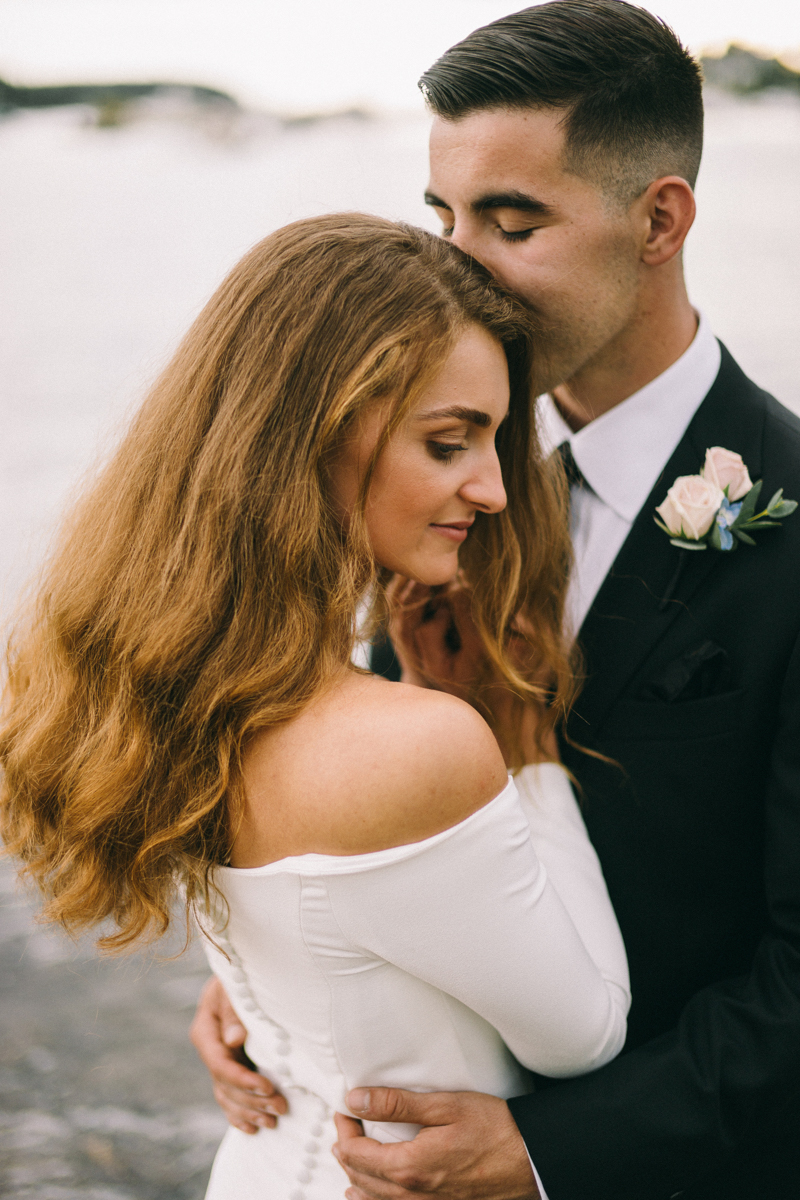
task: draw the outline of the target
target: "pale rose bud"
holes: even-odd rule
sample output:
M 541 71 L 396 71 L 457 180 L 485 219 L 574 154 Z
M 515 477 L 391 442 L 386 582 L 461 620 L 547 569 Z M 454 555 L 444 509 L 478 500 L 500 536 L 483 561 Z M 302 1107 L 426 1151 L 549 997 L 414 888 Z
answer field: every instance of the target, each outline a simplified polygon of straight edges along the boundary
M 744 497 L 751 489 L 753 485 L 741 455 L 720 447 L 713 447 L 707 450 L 703 472 L 704 477 L 724 491 L 728 489 L 727 495 L 730 502 L 734 502 Z
M 708 532 L 724 499 L 724 493 L 716 484 L 700 475 L 678 477 L 667 493 L 665 501 L 656 510 L 672 535 L 678 537 L 682 536 L 690 540 L 698 540 Z

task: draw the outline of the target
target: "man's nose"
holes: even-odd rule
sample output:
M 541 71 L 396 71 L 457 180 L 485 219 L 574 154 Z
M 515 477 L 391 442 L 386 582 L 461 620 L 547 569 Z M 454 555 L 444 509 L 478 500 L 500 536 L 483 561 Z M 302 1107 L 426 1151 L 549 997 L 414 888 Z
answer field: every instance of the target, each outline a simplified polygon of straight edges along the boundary
M 496 275 L 496 265 L 491 254 L 491 246 L 486 238 L 481 238 L 481 230 L 474 223 L 465 219 L 460 221 L 456 220 L 449 238 L 450 242 L 467 254 L 474 258 L 489 270 L 492 275 Z
M 469 255 L 476 257 L 477 233 L 473 223 L 464 217 L 456 217 L 453 223 L 452 232 L 449 238 L 450 242 Z

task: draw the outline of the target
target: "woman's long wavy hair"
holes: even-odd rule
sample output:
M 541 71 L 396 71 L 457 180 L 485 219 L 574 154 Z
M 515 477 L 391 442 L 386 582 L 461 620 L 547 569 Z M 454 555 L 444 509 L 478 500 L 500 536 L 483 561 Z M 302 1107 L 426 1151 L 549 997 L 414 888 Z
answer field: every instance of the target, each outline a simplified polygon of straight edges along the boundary
M 117 951 L 165 933 L 181 886 L 189 909 L 208 900 L 213 866 L 226 862 L 242 809 L 242 754 L 253 733 L 296 716 L 347 662 L 354 646 L 356 607 L 370 588 L 380 595 L 382 580 L 370 553 L 363 516 L 370 471 L 347 531 L 336 518 L 326 484 L 326 463 L 354 421 L 376 400 L 390 398 L 391 415 L 374 459 L 469 322 L 483 327 L 505 347 L 511 383 L 510 413 L 497 438 L 509 505 L 499 516 L 478 516 L 460 557 L 486 653 L 520 698 L 537 688 L 511 661 L 507 640 L 514 615 L 523 611 L 533 656 L 553 680 L 548 720 L 555 721 L 568 703 L 572 676 L 560 630 L 569 555 L 562 476 L 539 452 L 530 393 L 531 319 L 476 263 L 428 232 L 368 216 L 345 213 L 300 221 L 268 236 L 242 259 L 203 310 L 149 396 L 113 458 L 67 520 L 31 611 L 11 643 L 6 708 L 0 743 L 3 839 L 48 900 L 44 916 L 75 932 L 109 918 L 116 928 L 98 944 Z

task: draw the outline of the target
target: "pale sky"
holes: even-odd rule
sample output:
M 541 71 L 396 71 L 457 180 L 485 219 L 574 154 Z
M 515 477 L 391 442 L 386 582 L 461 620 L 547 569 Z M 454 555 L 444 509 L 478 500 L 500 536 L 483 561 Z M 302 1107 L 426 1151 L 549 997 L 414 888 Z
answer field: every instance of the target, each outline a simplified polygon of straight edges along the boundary
M 449 46 L 476 27 L 524 5 L 500 0 L 0 0 L 0 76 L 17 83 L 174 79 L 215 85 L 231 92 L 249 105 L 299 111 L 358 103 L 387 108 L 408 108 L 422 105 L 416 87 L 417 76 Z M 668 22 L 696 53 L 706 48 L 721 50 L 731 40 L 771 51 L 800 55 L 800 0 L 654 0 L 644 5 Z

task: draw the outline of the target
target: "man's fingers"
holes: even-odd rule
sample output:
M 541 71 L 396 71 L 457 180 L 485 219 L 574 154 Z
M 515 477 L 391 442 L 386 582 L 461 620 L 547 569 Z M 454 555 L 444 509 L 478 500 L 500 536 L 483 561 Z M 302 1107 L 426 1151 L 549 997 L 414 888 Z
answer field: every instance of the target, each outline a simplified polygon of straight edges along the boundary
M 365 1137 L 363 1127 L 360 1121 L 341 1113 L 334 1113 L 334 1119 L 340 1142 L 347 1142 L 355 1138 L 361 1138 Z
M 382 1180 L 356 1173 L 349 1177 L 352 1185 L 345 1193 L 346 1200 L 408 1200 L 409 1192 L 398 1185 Z
M 449 1198 L 491 1196 L 532 1200 L 539 1197 L 524 1142 L 506 1104 L 497 1097 L 475 1093 L 415 1093 L 397 1089 L 376 1087 L 355 1089 L 347 1097 L 348 1107 L 360 1117 L 378 1121 L 399 1121 L 423 1126 L 413 1140 L 381 1145 L 369 1137 L 340 1138 L 337 1156 L 353 1187 L 347 1194 L 355 1200 L 410 1200 L 410 1196 L 430 1194 Z
M 243 1047 L 247 1037 L 247 1030 L 241 1022 L 226 997 L 220 1008 L 219 1019 L 223 1040 L 229 1048 Z
M 275 1128 L 277 1121 L 277 1117 L 256 1106 L 255 1102 L 249 1098 L 240 1103 L 232 1099 L 230 1094 L 217 1085 L 214 1089 L 214 1097 L 224 1113 L 226 1118 L 230 1124 L 249 1134 L 257 1133 L 260 1128 Z
M 253 1073 L 243 1068 L 246 1077 L 237 1084 L 230 1082 L 230 1078 L 222 1078 L 220 1074 L 214 1077 L 215 1089 L 225 1096 L 229 1103 L 245 1107 L 250 1107 L 262 1112 L 268 1112 L 274 1115 L 283 1115 L 287 1110 L 287 1101 L 274 1087 L 269 1080 L 259 1076 L 254 1076 L 258 1083 L 256 1087 L 252 1085 Z M 233 1072 L 228 1072 L 229 1077 Z
M 206 1066 L 209 1070 L 216 1085 L 224 1088 L 228 1094 L 236 1095 L 237 1100 L 252 1097 L 262 1107 L 279 1115 L 287 1111 L 286 1101 L 268 1078 L 262 1076 L 237 1060 L 226 1046 L 222 1046 L 222 1052 L 213 1056 L 202 1056 Z
M 243 1114 L 256 1114 L 260 1117 L 281 1115 L 287 1111 L 287 1103 L 271 1082 L 241 1060 L 245 1055 L 238 1042 L 232 1046 L 226 1043 L 222 1019 L 228 1020 L 228 1029 L 240 1024 L 219 980 L 213 976 L 204 987 L 190 1029 L 190 1038 L 201 1059 L 211 1075 L 215 1086 L 215 1096 L 231 1122 L 243 1129 L 243 1123 L 253 1124 L 252 1116 L 245 1121 Z M 230 1113 L 235 1113 L 237 1119 L 233 1120 Z M 262 1125 L 271 1123 L 262 1121 Z
M 352 1186 L 351 1190 L 346 1193 L 347 1196 L 365 1197 L 369 1200 L 408 1200 L 408 1192 L 401 1185 L 374 1173 L 366 1173 L 350 1167 L 341 1152 L 336 1156 L 344 1169 Z
M 336 1120 L 339 1139 L 333 1148 L 334 1155 L 354 1182 L 367 1190 L 376 1187 L 379 1181 L 388 1185 L 390 1178 L 403 1169 L 408 1154 L 406 1142 L 384 1144 L 364 1135 L 359 1123 L 337 1113 Z
M 450 1124 L 457 1119 L 462 1109 L 459 1093 L 417 1093 L 401 1089 L 375 1087 L 354 1089 L 345 1099 L 350 1111 L 361 1119 L 381 1122 L 386 1121 L 431 1126 Z

